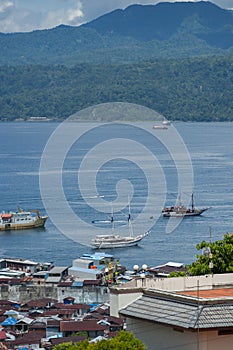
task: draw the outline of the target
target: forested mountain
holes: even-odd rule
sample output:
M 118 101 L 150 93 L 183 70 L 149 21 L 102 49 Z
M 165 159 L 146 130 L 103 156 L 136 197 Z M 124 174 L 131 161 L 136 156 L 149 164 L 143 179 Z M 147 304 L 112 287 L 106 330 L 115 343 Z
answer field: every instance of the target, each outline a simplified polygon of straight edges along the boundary
M 0 67 L 0 120 L 13 120 L 20 117 L 26 119 L 32 116 L 45 116 L 53 118 L 62 119 L 84 108 L 106 102 L 126 102 L 139 104 L 153 109 L 171 120 L 214 121 L 222 121 L 233 120 L 233 101 L 232 97 L 233 85 L 233 56 L 225 57 L 187 58 L 178 60 L 172 59 L 147 61 L 135 64 L 115 64 L 107 65 L 79 64 L 73 67 L 59 66 L 38 66 Z M 141 119 L 146 120 L 147 116 L 142 115 Z
M 56 119 L 63 119 L 83 108 L 106 102 L 131 102 L 151 108 L 170 119 L 182 120 L 213 121 L 233 120 L 233 101 L 232 97 L 233 85 L 233 17 L 232 12 L 221 8 L 209 2 L 192 2 L 162 3 L 155 5 L 132 5 L 125 9 L 111 12 L 79 27 L 61 26 L 47 30 L 39 30 L 28 33 L 0 34 L 0 120 L 13 120 L 19 118 L 40 117 L 44 116 Z
M 69 66 L 82 62 L 97 63 L 127 63 L 156 58 L 177 58 L 201 55 L 225 55 L 233 52 L 233 16 L 231 11 L 223 9 L 210 2 L 201 1 L 194 2 L 160 3 L 156 5 L 133 5 L 123 10 L 116 10 L 79 27 L 61 26 L 47 30 L 39 30 L 28 33 L 12 33 L 6 34 L 0 33 L 0 65 L 45 64 L 63 64 Z

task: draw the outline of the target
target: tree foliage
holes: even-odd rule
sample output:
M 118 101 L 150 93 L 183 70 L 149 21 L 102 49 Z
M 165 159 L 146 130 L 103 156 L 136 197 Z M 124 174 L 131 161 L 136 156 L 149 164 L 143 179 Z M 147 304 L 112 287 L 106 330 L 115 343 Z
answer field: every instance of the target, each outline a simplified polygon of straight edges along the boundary
M 139 104 L 152 109 L 172 120 L 197 121 L 233 121 L 233 101 L 232 97 L 233 85 L 233 56 L 226 57 L 213 57 L 146 61 L 135 64 L 118 64 L 102 65 L 78 64 L 71 68 L 63 66 L 36 66 L 0 67 L 0 120 L 13 120 L 17 118 L 39 117 L 44 116 L 61 120 L 82 109 L 98 104 L 108 102 L 125 102 Z M 141 120 L 148 120 L 146 115 L 142 115 Z
M 223 239 L 211 243 L 209 242 L 203 241 L 196 246 L 197 250 L 202 251 L 203 254 L 197 255 L 197 260 L 191 264 L 188 268 L 188 273 L 191 275 L 202 275 L 212 273 L 216 274 L 229 273 L 233 273 L 233 234 L 225 234 Z M 212 269 L 210 263 L 213 263 L 213 267 Z
M 146 350 L 146 348 L 144 344 L 138 339 L 134 337 L 134 335 L 130 332 L 123 331 L 119 332 L 117 336 L 108 340 L 102 340 L 96 343 L 89 343 L 86 339 L 86 341 L 74 344 L 70 343 L 71 342 L 58 345 L 54 347 L 54 350 Z

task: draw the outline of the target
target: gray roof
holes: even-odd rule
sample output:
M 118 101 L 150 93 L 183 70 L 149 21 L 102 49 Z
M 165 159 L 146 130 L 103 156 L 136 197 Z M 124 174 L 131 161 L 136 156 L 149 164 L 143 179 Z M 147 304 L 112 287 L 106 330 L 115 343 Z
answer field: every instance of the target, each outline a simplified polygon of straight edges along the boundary
M 61 281 L 61 277 L 59 276 L 50 276 L 46 279 L 46 283 L 59 283 Z
M 69 269 L 68 268 L 67 266 L 56 266 L 52 268 L 52 269 L 47 272 L 50 274 L 60 274 Z
M 229 303 L 206 303 L 208 304 L 198 302 L 192 298 L 185 298 L 182 300 L 178 294 L 176 299 L 174 295 L 170 299 L 167 292 L 164 296 L 160 295 L 146 294 L 146 291 L 141 297 L 120 311 L 121 316 L 127 316 L 155 322 L 187 329 L 196 329 L 200 328 L 205 329 L 210 328 L 233 327 L 233 300 Z

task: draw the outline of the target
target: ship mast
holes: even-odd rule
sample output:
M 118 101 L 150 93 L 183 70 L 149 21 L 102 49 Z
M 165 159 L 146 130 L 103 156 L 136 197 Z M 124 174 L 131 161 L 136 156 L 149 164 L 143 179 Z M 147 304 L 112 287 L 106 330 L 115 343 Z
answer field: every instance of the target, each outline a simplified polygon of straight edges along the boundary
M 194 196 L 192 192 L 191 198 L 192 202 L 191 201 L 192 212 L 194 212 Z

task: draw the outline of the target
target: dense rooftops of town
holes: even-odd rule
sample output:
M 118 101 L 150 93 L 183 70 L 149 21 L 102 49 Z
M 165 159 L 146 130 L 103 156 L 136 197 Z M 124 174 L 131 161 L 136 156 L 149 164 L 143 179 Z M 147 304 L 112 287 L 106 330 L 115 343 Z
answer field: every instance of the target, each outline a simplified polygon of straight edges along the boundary
M 69 341 L 75 342 L 82 341 L 86 339 L 94 339 L 100 335 L 105 339 L 111 337 L 124 328 L 124 322 L 122 318 L 114 317 L 110 317 L 109 304 L 95 306 L 78 303 L 74 303 L 74 298 L 66 298 L 61 302 L 58 303 L 56 299 L 44 298 L 24 303 L 15 303 L 8 300 L 1 300 L 0 305 L 0 344 L 4 345 L 8 349 L 17 349 L 19 345 L 28 348 L 37 348 L 42 347 L 46 349 L 51 349 L 53 345 L 64 342 Z M 76 337 L 77 332 L 82 332 L 82 336 Z
M 157 323 L 185 329 L 194 329 L 197 322 L 205 329 L 212 329 L 210 317 L 215 317 L 216 321 L 215 326 L 219 326 L 222 332 L 225 332 L 224 324 L 233 329 L 232 319 L 233 301 L 233 274 L 193 276 L 174 278 L 167 278 L 171 272 L 185 271 L 185 266 L 181 263 L 170 262 L 155 267 L 139 266 L 135 265 L 131 271 L 122 266 L 113 255 L 102 253 L 86 254 L 74 260 L 71 266 L 56 266 L 52 263 L 39 263 L 24 259 L 16 259 L 4 258 L 0 260 L 0 343 L 8 349 L 15 349 L 19 347 L 44 348 L 49 350 L 56 344 L 67 341 L 80 341 L 84 339 L 108 338 L 114 336 L 119 330 L 124 329 L 123 317 L 127 319 L 133 318 L 141 321 Z M 182 322 L 176 317 L 182 308 L 187 317 Z M 85 337 L 76 337 L 76 332 L 85 332 Z

